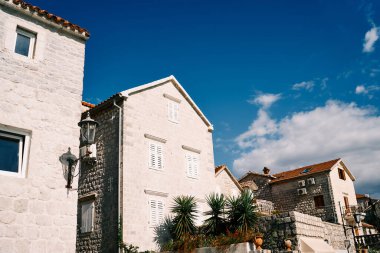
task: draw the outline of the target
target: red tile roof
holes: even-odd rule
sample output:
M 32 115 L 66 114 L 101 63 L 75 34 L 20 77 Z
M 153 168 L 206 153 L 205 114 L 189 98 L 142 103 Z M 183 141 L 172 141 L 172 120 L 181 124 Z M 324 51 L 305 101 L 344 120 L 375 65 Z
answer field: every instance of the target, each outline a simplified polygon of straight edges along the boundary
M 321 172 L 328 171 L 341 159 L 340 158 L 317 164 L 310 165 L 295 169 L 294 170 L 286 171 L 272 175 L 276 178 L 271 181 L 271 183 L 274 183 L 282 181 L 296 178 Z
M 91 109 L 95 107 L 95 105 L 84 101 L 82 101 L 82 105 L 86 107 L 91 108 Z
M 364 194 L 356 194 L 356 199 L 367 198 Z
M 18 7 L 28 13 L 35 14 L 46 19 L 47 20 L 56 24 L 60 25 L 65 28 L 77 33 L 86 36 L 84 37 L 89 37 L 90 35 L 89 31 L 84 28 L 81 27 L 72 23 L 67 20 L 60 17 L 38 7 L 21 0 L 4 0 L 5 2 L 9 2 L 14 5 Z

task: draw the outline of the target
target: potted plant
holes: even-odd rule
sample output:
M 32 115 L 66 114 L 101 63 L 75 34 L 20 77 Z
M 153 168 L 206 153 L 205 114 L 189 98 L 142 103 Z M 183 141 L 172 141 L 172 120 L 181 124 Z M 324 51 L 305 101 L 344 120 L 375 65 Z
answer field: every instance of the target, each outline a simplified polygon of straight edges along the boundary
M 263 234 L 259 232 L 255 234 L 254 239 L 254 243 L 256 247 L 257 250 L 262 250 L 261 246 L 263 245 Z
M 292 251 L 291 246 L 292 248 L 292 241 L 288 238 L 287 237 L 284 241 L 285 247 L 286 247 L 286 251 Z

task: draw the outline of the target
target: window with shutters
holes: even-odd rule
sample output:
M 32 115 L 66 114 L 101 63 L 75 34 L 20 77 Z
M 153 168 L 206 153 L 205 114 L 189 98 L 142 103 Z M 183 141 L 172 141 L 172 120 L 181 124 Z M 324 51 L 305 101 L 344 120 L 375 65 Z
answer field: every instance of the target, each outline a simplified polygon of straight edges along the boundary
M 149 144 L 149 168 L 158 170 L 162 170 L 163 168 L 163 147 L 161 144 L 153 142 L 152 142 L 150 143 Z
M 150 217 L 150 226 L 155 226 L 160 225 L 164 218 L 164 204 L 162 200 L 156 199 L 151 199 L 150 201 L 149 199 Z
M 81 203 L 81 233 L 86 233 L 91 232 L 93 231 L 94 217 L 94 201 L 87 201 L 89 202 L 85 202 Z
M 186 163 L 187 176 L 193 178 L 198 178 L 199 172 L 199 155 L 194 153 L 189 153 L 185 155 Z
M 169 100 L 168 103 L 168 117 L 169 121 L 176 123 L 179 123 L 179 103 L 175 102 L 176 101 Z

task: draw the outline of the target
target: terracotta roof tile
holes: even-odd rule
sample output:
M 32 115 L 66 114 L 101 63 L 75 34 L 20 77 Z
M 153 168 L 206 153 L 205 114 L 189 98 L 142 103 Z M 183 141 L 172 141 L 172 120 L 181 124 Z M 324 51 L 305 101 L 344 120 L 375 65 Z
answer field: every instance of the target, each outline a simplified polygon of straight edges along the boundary
M 91 109 L 95 107 L 95 105 L 84 101 L 82 101 L 82 105 L 86 107 L 91 108 Z
M 274 183 L 282 181 L 296 178 L 321 172 L 328 171 L 341 159 L 340 158 L 317 164 L 310 165 L 295 169 L 294 170 L 286 171 L 272 175 L 276 178 L 271 181 L 271 183 Z
M 39 16 L 45 18 L 45 19 L 67 28 L 77 33 L 85 36 L 86 37 L 90 37 L 90 35 L 89 31 L 74 24 L 64 19 L 38 7 L 21 0 L 0 0 L 1 1 L 9 2 L 9 3 L 19 7 L 24 10 L 21 11 L 32 13 L 32 14 L 35 13 Z

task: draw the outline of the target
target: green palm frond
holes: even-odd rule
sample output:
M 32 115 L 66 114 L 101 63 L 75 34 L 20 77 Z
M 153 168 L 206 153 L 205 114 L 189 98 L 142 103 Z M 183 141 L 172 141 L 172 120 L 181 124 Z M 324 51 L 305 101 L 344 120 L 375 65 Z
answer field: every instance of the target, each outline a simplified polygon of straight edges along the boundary
M 208 205 L 210 208 L 210 210 L 205 212 L 204 214 L 211 217 L 206 219 L 204 223 L 205 227 L 205 230 L 207 234 L 215 235 L 219 235 L 225 231 L 225 221 L 224 214 L 225 204 L 226 202 L 223 194 L 220 195 L 218 194 L 213 193 L 206 197 L 206 201 Z
M 195 220 L 197 216 L 196 202 L 194 196 L 179 196 L 174 198 L 174 204 L 171 209 L 171 211 L 174 215 L 173 221 L 174 229 L 174 234 L 176 238 L 182 238 L 187 235 L 193 235 L 196 231 Z

